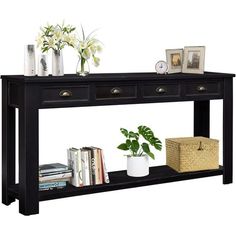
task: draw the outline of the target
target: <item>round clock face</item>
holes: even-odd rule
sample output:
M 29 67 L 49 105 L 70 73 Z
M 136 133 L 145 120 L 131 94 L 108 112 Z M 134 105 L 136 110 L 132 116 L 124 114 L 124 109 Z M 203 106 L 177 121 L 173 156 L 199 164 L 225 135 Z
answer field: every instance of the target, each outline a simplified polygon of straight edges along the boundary
M 168 69 L 168 64 L 164 61 L 158 61 L 155 66 L 156 72 L 159 74 L 163 74 L 167 73 Z

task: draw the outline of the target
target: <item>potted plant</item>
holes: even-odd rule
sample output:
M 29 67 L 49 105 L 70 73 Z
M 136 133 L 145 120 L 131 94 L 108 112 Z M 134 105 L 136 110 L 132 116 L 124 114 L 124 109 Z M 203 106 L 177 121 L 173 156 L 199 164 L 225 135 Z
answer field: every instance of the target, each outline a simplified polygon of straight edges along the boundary
M 93 36 L 94 31 L 87 36 L 85 36 L 85 33 L 83 28 L 81 25 L 82 37 L 79 37 L 78 42 L 77 51 L 79 55 L 79 60 L 77 64 L 76 73 L 79 76 L 84 76 L 88 75 L 90 71 L 89 66 L 89 60 L 93 60 L 92 61 L 95 67 L 98 67 L 100 63 L 100 59 L 97 55 L 98 52 L 101 52 L 102 48 L 101 46 L 101 42 L 97 39 L 96 39 L 94 35 Z
M 136 132 L 126 130 L 128 129 L 121 128 L 120 130 L 122 134 L 123 134 L 125 138 L 125 142 L 120 144 L 117 148 L 124 151 L 128 151 L 131 153 L 127 155 L 127 173 L 129 176 L 136 177 L 140 177 L 145 176 L 149 174 L 149 157 L 150 157 L 155 160 L 155 156 L 153 152 L 151 152 L 150 147 L 151 146 L 155 149 L 159 151 L 161 151 L 162 147 L 162 143 L 156 136 L 155 138 L 153 131 L 148 127 L 143 125 L 138 127 L 138 131 Z M 142 137 L 143 141 L 140 141 Z
M 57 25 L 48 25 L 40 28 L 41 31 L 38 36 L 37 41 L 37 47 L 41 48 L 42 53 L 44 53 L 52 49 L 52 75 L 55 76 L 63 76 L 64 74 L 63 61 L 62 50 L 65 46 L 69 46 L 75 48 L 77 41 L 76 34 L 75 36 L 74 32 L 76 28 L 70 25 L 66 25 L 65 26 L 64 21 L 62 25 L 57 24 Z

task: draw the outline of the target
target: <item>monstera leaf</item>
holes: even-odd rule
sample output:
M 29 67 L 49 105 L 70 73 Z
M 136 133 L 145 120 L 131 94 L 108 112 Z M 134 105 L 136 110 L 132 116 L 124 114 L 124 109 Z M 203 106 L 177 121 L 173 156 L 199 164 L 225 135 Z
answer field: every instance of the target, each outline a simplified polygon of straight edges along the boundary
M 139 126 L 138 129 L 139 134 L 153 146 L 158 150 L 161 151 L 162 149 L 162 144 L 160 140 L 154 136 L 154 134 L 150 128 L 146 126 Z

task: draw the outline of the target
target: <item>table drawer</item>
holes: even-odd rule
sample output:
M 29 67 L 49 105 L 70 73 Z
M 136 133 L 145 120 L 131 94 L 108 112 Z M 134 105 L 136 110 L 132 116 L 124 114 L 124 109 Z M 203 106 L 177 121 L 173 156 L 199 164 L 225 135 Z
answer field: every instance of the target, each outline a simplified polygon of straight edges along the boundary
M 204 81 L 202 82 L 186 83 L 185 91 L 185 95 L 188 96 L 201 96 L 218 95 L 216 96 L 221 95 L 221 82 L 204 82 Z
M 164 97 L 176 97 L 180 96 L 180 85 L 176 83 L 177 84 L 163 84 L 155 83 L 153 84 L 141 85 L 141 91 L 142 97 L 147 98 Z
M 136 98 L 137 96 L 137 86 L 135 85 L 105 85 L 103 86 L 96 86 L 96 100 L 102 100 L 119 99 Z
M 66 86 L 54 87 L 43 88 L 42 93 L 42 99 L 43 103 L 48 103 L 67 102 L 88 101 L 89 101 L 89 86 L 74 86 L 72 87 Z

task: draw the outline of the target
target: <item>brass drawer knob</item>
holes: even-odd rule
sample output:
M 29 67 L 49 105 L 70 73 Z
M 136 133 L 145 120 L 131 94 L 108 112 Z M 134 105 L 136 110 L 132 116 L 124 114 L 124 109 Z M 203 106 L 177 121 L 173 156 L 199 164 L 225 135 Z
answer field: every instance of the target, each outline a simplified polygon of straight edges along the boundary
M 115 87 L 110 90 L 111 94 L 116 95 L 118 95 L 122 93 L 122 89 L 118 87 Z
M 59 96 L 62 97 L 71 97 L 72 96 L 72 92 L 68 90 L 62 90 L 61 92 L 60 90 Z
M 165 88 L 161 87 L 157 87 L 156 90 L 157 93 L 159 94 L 163 94 L 167 92 Z
M 207 91 L 207 88 L 204 86 L 198 86 L 197 89 L 198 92 L 203 92 Z

